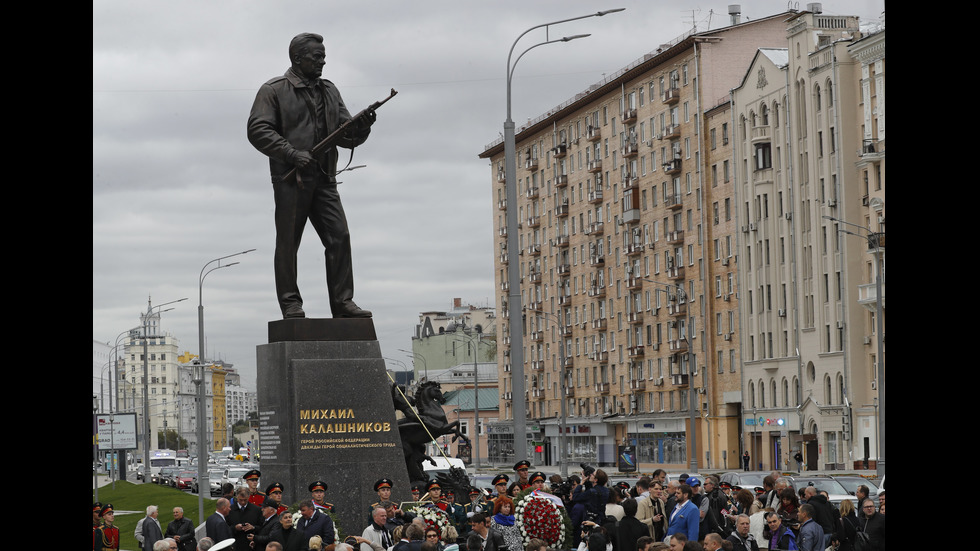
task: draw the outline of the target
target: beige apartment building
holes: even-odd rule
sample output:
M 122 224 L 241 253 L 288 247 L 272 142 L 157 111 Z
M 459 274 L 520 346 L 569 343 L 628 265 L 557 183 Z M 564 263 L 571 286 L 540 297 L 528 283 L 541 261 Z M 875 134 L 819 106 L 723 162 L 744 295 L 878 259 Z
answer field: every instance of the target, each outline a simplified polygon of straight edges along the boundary
M 738 316 L 738 230 L 730 90 L 739 84 L 759 48 L 786 48 L 788 22 L 797 12 L 789 12 L 715 30 L 685 35 L 657 49 L 517 130 L 517 205 L 506 204 L 503 141 L 488 145 L 479 157 L 491 160 L 496 219 L 495 276 L 499 291 L 499 372 L 501 433 L 513 419 L 514 400 L 525 400 L 533 464 L 556 464 L 559 454 L 569 461 L 615 466 L 620 445 L 635 445 L 640 471 L 686 469 L 690 460 L 690 425 L 695 425 L 699 469 L 738 468 L 743 416 Z M 507 241 L 520 248 L 521 299 L 525 311 L 523 366 L 510 365 L 509 323 L 508 314 Z M 508 239 L 506 209 L 518 209 L 519 234 Z M 524 372 L 526 396 L 513 396 L 512 377 Z M 564 450 L 558 447 L 562 416 L 567 424 Z
M 755 464 L 768 469 L 798 469 L 792 456 L 801 451 L 806 469 L 847 469 L 873 467 L 877 454 L 876 350 L 876 251 L 883 253 L 884 209 L 884 35 L 862 39 L 858 18 L 803 11 L 786 21 L 787 42 L 783 47 L 760 49 L 740 84 L 732 91 L 732 128 L 738 251 L 740 354 L 743 372 L 742 428 L 745 445 Z M 881 247 L 869 248 L 869 235 L 882 235 Z

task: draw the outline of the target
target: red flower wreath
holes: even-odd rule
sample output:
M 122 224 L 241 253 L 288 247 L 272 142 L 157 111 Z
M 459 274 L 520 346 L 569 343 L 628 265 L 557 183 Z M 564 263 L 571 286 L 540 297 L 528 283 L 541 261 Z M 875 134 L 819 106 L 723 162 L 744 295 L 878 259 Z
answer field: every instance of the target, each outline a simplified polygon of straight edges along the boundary
M 564 538 L 564 524 L 563 519 L 556 505 L 548 499 L 529 494 L 520 501 L 516 509 L 516 519 L 521 529 L 521 535 L 526 545 L 533 538 L 539 538 L 552 546 L 561 542 Z

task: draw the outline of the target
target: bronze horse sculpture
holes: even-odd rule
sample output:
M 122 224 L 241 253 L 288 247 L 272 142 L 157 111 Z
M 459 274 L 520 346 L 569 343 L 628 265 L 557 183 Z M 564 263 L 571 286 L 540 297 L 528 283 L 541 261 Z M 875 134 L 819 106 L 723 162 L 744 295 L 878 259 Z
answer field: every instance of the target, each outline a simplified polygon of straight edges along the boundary
M 425 453 L 425 445 L 443 435 L 453 434 L 452 442 L 461 438 L 468 444 L 469 440 L 459 429 L 460 421 L 449 422 L 442 408 L 444 399 L 439 382 L 427 381 L 418 386 L 413 398 L 409 398 L 399 391 L 400 387 L 392 384 L 392 394 L 395 407 L 406 415 L 397 421 L 410 482 L 428 480 L 422 463 L 427 460 L 435 466 L 435 461 Z

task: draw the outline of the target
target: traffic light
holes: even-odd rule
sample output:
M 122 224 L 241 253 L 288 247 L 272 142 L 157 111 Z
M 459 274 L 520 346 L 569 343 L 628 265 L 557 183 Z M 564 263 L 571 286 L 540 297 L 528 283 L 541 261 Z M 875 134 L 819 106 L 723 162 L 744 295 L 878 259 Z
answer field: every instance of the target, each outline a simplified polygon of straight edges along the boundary
M 842 416 L 842 428 L 843 438 L 846 440 L 850 440 L 850 434 L 851 430 L 850 421 L 850 416 L 846 414 Z

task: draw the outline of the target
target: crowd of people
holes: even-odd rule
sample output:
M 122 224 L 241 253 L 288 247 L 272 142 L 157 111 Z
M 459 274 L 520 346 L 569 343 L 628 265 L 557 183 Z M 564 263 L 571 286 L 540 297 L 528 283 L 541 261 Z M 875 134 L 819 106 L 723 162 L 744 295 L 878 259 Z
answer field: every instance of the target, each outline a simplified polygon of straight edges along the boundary
M 310 497 L 299 502 L 296 514 L 282 503 L 282 485 L 277 483 L 258 491 L 259 471 L 247 473 L 245 487 L 227 487 L 205 524 L 206 537 L 196 540 L 193 523 L 184 517 L 181 507 L 173 507 L 173 520 L 162 529 L 157 505 L 148 506 L 134 533 L 142 551 L 310 551 L 559 551 L 559 544 L 531 537 L 517 512 L 517 496 L 531 491 L 560 505 L 573 531 L 563 548 L 578 551 L 757 551 L 761 549 L 813 551 L 883 551 L 885 547 L 885 493 L 880 492 L 877 506 L 867 486 L 860 486 L 854 500 L 842 500 L 838 506 L 812 485 L 795 490 L 790 480 L 773 473 L 766 477 L 762 487 L 744 488 L 721 482 L 715 475 L 700 478 L 686 475 L 670 480 L 661 468 L 630 483 L 610 484 L 607 472 L 584 464 L 581 475 L 547 477 L 541 472 L 530 473 L 530 464 L 525 460 L 514 465 L 515 481 L 503 472 L 492 479 L 493 488 L 468 488 L 468 503 L 456 503 L 454 491 L 445 491 L 436 480 L 413 485 L 410 511 L 391 500 L 393 481 L 384 477 L 373 485 L 378 498 L 365 513 L 365 525 L 348 531 L 361 533 L 338 542 L 333 517 L 335 506 L 325 501 L 327 483 L 318 480 L 309 485 Z M 119 533 L 111 504 L 94 504 L 93 549 L 119 549 Z M 442 527 L 424 519 L 426 509 L 438 509 L 448 521 Z

